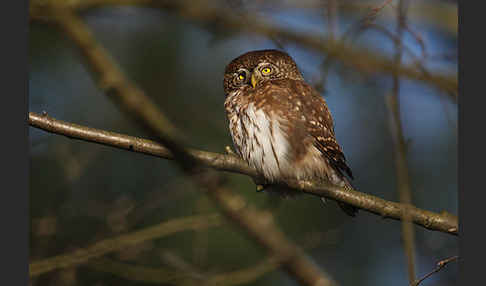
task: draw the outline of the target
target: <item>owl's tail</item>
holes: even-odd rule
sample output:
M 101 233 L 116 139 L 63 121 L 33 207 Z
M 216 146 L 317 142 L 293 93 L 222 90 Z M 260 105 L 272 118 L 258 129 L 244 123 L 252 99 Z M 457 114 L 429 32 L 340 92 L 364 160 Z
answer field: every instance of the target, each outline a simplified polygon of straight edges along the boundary
M 342 202 L 338 202 L 339 207 L 348 215 L 352 217 L 355 217 L 357 214 L 359 209 L 354 206 Z M 354 189 L 356 189 L 354 187 L 349 180 L 349 179 L 343 176 L 343 179 L 348 187 Z M 321 199 L 323 203 L 327 203 L 326 199 L 323 197 L 321 197 Z

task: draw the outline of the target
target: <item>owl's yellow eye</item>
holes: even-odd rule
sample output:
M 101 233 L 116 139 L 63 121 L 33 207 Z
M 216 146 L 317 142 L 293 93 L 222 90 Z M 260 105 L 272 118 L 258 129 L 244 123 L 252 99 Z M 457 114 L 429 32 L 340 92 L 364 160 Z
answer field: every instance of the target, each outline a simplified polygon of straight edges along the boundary
M 248 80 L 248 76 L 249 74 L 248 70 L 244 69 L 239 69 L 233 76 L 233 84 L 236 86 L 240 86 L 246 84 Z
M 265 75 L 270 73 L 271 71 L 272 70 L 268 67 L 266 67 L 261 70 L 262 74 L 264 74 Z

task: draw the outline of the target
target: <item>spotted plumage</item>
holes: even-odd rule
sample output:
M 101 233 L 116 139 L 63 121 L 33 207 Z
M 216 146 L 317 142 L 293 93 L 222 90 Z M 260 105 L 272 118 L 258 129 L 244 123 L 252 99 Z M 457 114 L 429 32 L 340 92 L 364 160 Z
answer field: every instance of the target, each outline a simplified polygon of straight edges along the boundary
M 224 86 L 226 96 L 225 107 L 229 122 L 230 131 L 236 151 L 248 164 L 256 169 L 264 178 L 267 184 L 277 183 L 286 179 L 326 180 L 341 186 L 351 186 L 347 176 L 352 179 L 352 174 L 341 148 L 335 138 L 333 121 L 325 100 L 310 86 L 305 82 L 294 61 L 288 54 L 275 50 L 263 50 L 246 53 L 233 60 L 225 69 Z M 357 209 L 349 205 L 340 203 L 341 208 L 350 215 L 355 216 Z

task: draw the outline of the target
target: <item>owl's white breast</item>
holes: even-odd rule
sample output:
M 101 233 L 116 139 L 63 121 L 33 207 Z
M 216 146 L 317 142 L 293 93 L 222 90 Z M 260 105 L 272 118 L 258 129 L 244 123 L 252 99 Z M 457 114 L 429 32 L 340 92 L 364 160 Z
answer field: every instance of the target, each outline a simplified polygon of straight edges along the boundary
M 281 118 L 274 114 L 268 114 L 262 109 L 257 109 L 253 103 L 242 106 L 234 105 L 232 111 L 228 113 L 230 129 L 234 145 L 244 160 L 251 166 L 257 169 L 268 181 L 274 181 L 281 177 L 285 171 L 289 169 L 290 163 L 287 155 L 289 146 L 288 141 L 280 123 Z

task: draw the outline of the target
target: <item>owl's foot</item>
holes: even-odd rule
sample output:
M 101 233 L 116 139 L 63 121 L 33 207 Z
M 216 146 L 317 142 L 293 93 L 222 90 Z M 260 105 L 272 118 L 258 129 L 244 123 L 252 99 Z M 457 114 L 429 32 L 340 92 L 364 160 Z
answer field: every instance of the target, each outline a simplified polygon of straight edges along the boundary
M 228 155 L 231 155 L 236 156 L 236 153 L 232 150 L 230 146 L 226 145 L 228 146 L 225 146 L 225 150 Z
M 256 186 L 256 192 L 263 192 L 269 185 L 267 181 L 262 177 L 256 177 L 258 178 L 253 178 L 253 180 Z
M 264 191 L 266 186 L 265 185 L 257 184 L 256 187 L 256 191 L 258 192 L 262 192 Z

